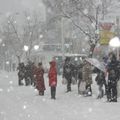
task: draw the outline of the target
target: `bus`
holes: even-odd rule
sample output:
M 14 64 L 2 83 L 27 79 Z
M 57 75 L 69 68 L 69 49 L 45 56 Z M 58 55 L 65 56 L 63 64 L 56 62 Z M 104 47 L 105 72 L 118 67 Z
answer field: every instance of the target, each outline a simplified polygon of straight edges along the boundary
M 77 66 L 81 65 L 83 61 L 87 56 L 86 54 L 65 54 L 64 57 L 65 58 L 69 57 L 70 58 L 70 62 L 75 66 Z M 54 57 L 55 62 L 56 60 L 57 68 L 57 72 L 60 76 L 62 74 L 63 70 L 63 66 L 64 62 L 63 57 L 62 55 L 57 55 L 55 56 Z

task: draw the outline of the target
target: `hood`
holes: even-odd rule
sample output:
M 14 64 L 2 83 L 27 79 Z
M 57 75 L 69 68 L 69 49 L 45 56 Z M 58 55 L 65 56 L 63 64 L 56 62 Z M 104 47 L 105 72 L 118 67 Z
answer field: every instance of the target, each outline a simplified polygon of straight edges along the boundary
M 52 67 L 55 67 L 56 66 L 56 62 L 54 61 L 50 61 L 52 62 L 49 62 Z

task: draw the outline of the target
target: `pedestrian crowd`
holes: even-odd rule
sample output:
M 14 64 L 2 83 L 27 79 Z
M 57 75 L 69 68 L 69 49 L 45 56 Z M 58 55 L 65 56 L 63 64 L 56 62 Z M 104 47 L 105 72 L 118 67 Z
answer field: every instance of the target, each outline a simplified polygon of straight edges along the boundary
M 26 86 L 31 85 L 32 85 L 38 90 L 38 94 L 42 96 L 44 95 L 44 91 L 46 90 L 45 86 L 44 77 L 45 71 L 43 67 L 42 62 L 39 62 L 37 66 L 33 63 L 30 61 L 28 61 L 27 65 L 24 65 L 24 63 L 19 63 L 19 65 L 17 69 L 18 69 L 18 84 L 19 86 L 24 85 L 23 82 L 23 80 L 25 80 L 25 84 Z M 51 99 L 56 99 L 56 92 L 57 80 L 57 76 L 56 63 L 53 59 L 53 61 L 49 62 L 50 66 L 48 73 L 49 83 L 49 85 L 51 89 Z
M 92 75 L 93 71 L 97 74 L 95 80 L 98 86 L 98 94 L 97 99 L 99 99 L 103 98 L 104 95 L 106 95 L 107 101 L 110 102 L 117 102 L 117 93 L 118 93 L 117 89 L 117 85 L 120 75 L 120 63 L 116 58 L 115 54 L 114 53 L 110 53 L 106 63 L 105 64 L 105 71 L 100 70 L 99 68 L 95 67 L 94 71 L 92 68 L 91 62 L 90 64 L 87 60 L 88 59 L 84 59 L 82 63 L 76 66 L 72 64 L 70 58 L 68 57 L 67 56 L 63 64 L 62 81 L 63 84 L 66 84 L 66 93 L 70 92 L 72 91 L 71 86 L 71 84 L 73 84 L 77 83 L 78 85 L 78 94 L 85 96 L 92 96 L 92 82 L 93 84 Z M 35 87 L 38 91 L 39 95 L 43 96 L 46 89 L 45 86 L 44 77 L 45 71 L 43 67 L 42 62 L 38 63 L 37 67 L 34 63 L 33 63 L 29 61 L 27 65 L 24 65 L 24 63 L 19 63 L 18 70 L 18 84 L 19 86 L 23 85 L 23 82 L 21 81 L 25 80 L 25 84 L 26 86 L 31 85 L 35 86 Z M 56 99 L 56 95 L 57 79 L 57 73 L 56 64 L 55 60 L 51 60 L 53 61 L 49 62 L 50 67 L 48 71 L 48 76 L 50 89 L 51 95 L 51 99 Z

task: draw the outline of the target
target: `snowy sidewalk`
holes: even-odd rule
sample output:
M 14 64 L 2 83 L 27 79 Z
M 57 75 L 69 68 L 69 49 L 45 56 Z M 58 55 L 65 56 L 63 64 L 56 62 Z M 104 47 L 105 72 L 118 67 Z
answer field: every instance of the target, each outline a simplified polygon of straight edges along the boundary
M 50 97 L 50 89 L 48 85 L 48 80 L 46 76 L 45 79 L 46 87 L 45 96 L 38 96 L 37 92 L 33 87 L 29 86 L 20 86 L 20 88 L 17 84 L 17 73 L 14 73 L 0 72 L 0 120 L 119 120 L 120 118 L 120 100 L 118 100 L 118 103 L 106 103 L 106 98 L 99 100 L 96 99 L 96 86 L 94 83 L 92 87 L 93 89 L 93 96 L 91 97 L 84 97 L 77 94 L 77 87 L 76 85 L 72 86 L 72 92 L 68 93 L 65 93 L 66 87 L 66 86 L 61 84 L 61 76 L 58 77 L 57 95 L 57 99 L 55 100 L 51 100 Z

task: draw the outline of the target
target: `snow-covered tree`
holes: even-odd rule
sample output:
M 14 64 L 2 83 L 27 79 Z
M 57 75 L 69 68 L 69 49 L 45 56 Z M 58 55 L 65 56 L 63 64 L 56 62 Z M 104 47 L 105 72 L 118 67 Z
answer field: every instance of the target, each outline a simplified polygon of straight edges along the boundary
M 69 25 L 72 25 L 76 27 L 76 29 L 75 28 L 73 30 L 74 32 L 79 30 L 75 30 L 79 28 L 80 34 L 79 36 L 83 36 L 81 42 L 86 40 L 84 38 L 88 37 L 89 49 L 89 56 L 92 57 L 94 50 L 95 47 L 99 40 L 99 23 L 102 18 L 103 20 L 108 11 L 107 9 L 111 3 L 113 1 L 109 0 L 60 0 L 62 1 L 56 0 L 52 1 L 48 0 L 46 0 L 42 2 L 44 2 L 51 13 L 50 21 L 52 19 L 59 18 L 63 18 L 61 17 L 68 18 L 70 22 L 71 21 Z
M 44 31 L 44 22 L 39 19 L 39 15 L 35 12 L 31 13 L 25 12 L 18 16 L 22 18 L 22 21 L 18 22 L 16 17 L 14 16 L 16 15 L 11 15 L 6 18 L 3 22 L 1 26 L 1 33 L 3 37 L 3 40 L 7 48 L 6 47 L 6 52 L 8 48 L 8 50 L 10 53 L 10 55 L 14 55 L 18 58 L 18 62 L 20 62 L 22 57 L 25 57 L 24 54 L 25 53 L 23 49 L 24 45 L 28 45 L 29 46 L 29 50 L 28 53 L 29 53 L 27 57 L 30 58 L 33 47 L 35 44 L 39 45 L 40 36 Z
M 31 56 L 31 52 L 32 52 L 34 45 L 37 45 L 35 44 L 39 45 L 40 41 L 40 37 L 41 33 L 43 36 L 44 28 L 44 22 L 40 20 L 39 14 L 38 14 L 35 12 L 32 14 L 25 12 L 24 15 L 24 22 L 22 26 L 23 30 L 22 32 L 23 32 L 22 38 L 23 40 L 24 46 L 25 44 L 29 46 L 29 57 Z

